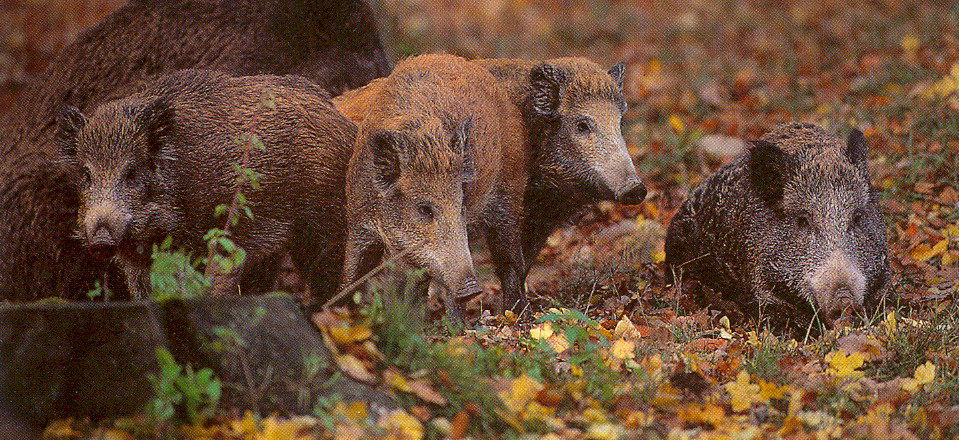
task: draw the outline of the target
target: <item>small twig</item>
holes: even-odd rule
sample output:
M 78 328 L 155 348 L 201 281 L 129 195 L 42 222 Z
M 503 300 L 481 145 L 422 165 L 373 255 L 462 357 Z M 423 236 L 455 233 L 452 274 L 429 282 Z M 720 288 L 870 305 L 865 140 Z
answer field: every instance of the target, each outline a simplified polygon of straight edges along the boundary
M 409 254 L 414 248 L 411 247 L 393 255 L 384 261 L 379 265 L 355 281 L 344 288 L 322 306 L 323 309 L 327 309 L 346 295 L 351 292 L 392 263 Z

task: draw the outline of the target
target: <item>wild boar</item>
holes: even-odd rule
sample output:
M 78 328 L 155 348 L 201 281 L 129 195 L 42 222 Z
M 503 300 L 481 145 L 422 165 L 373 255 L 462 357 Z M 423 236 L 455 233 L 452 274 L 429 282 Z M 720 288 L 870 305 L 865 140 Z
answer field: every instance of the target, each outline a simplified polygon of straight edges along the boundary
M 275 74 L 300 74 L 333 93 L 361 85 L 390 72 L 391 64 L 384 54 L 371 8 L 362 0 L 204 0 L 174 0 L 165 2 L 132 0 L 64 49 L 23 93 L 0 123 L 0 239 L 0 298 L 29 299 L 44 296 L 82 297 L 101 276 L 102 266 L 71 236 L 79 198 L 53 160 L 56 155 L 53 139 L 59 110 L 65 103 L 86 112 L 108 101 L 126 96 L 157 77 L 180 69 L 195 68 L 217 70 L 236 75 Z
M 696 188 L 674 216 L 668 228 L 665 246 L 667 264 L 677 283 L 694 280 L 719 293 L 745 310 L 773 319 L 777 323 L 788 321 L 801 325 L 815 314 L 825 324 L 832 325 L 842 318 L 872 307 L 887 295 L 890 277 L 885 223 L 876 191 L 871 185 L 867 159 L 868 145 L 861 131 L 853 130 L 845 143 L 813 124 L 793 123 L 780 126 L 753 143 L 748 151 L 712 175 Z
M 468 227 L 487 231 L 499 275 L 516 288 L 521 279 L 515 269 L 523 267 L 520 234 L 522 203 L 528 163 L 517 126 L 504 92 L 489 72 L 461 58 L 447 55 L 425 55 L 401 61 L 390 76 L 367 88 L 363 99 L 367 106 L 360 128 L 347 179 L 347 222 L 349 226 L 342 283 L 348 285 L 374 266 L 383 253 L 409 252 L 407 260 L 416 266 L 426 268 L 436 285 L 443 289 L 448 315 L 455 320 L 462 317 L 461 300 L 480 293 L 468 245 Z
M 87 248 L 112 255 L 125 274 L 128 287 L 135 297 L 144 297 L 150 289 L 151 246 L 171 236 L 174 244 L 200 255 L 208 249 L 202 237 L 210 229 L 224 226 L 226 220 L 214 216 L 215 206 L 230 203 L 237 189 L 237 170 L 246 148 L 237 137 L 256 135 L 266 149 L 250 149 L 246 167 L 260 174 L 260 188 L 240 187 L 252 211 L 253 219 L 242 218 L 232 231 L 234 242 L 247 252 L 246 264 L 230 275 L 214 279 L 214 293 L 233 293 L 252 267 L 275 261 L 287 249 L 298 269 L 308 279 L 314 292 L 333 292 L 342 264 L 344 222 L 342 212 L 346 171 L 357 128 L 333 108 L 327 93 L 303 77 L 266 75 L 234 78 L 218 72 L 187 70 L 163 77 L 139 93 L 102 105 L 87 118 L 77 108 L 67 107 L 59 123 L 57 138 L 64 172 L 80 193 L 79 215 L 75 219 L 80 240 Z
M 626 105 L 623 93 L 624 63 L 619 63 L 606 70 L 585 58 L 559 58 L 539 62 L 504 59 L 488 59 L 475 61 L 487 69 L 507 88 L 512 104 L 519 110 L 527 150 L 532 158 L 528 183 L 524 199 L 522 235 L 524 266 L 520 271 L 523 281 L 550 234 L 600 200 L 610 200 L 625 204 L 640 204 L 648 191 L 638 176 L 622 135 L 621 122 Z M 527 301 L 522 289 L 503 289 L 505 306 L 517 310 L 524 308 Z
M 552 232 L 598 201 L 611 200 L 627 204 L 641 204 L 647 191 L 636 171 L 625 145 L 621 130 L 621 118 L 626 109 L 623 93 L 624 64 L 620 63 L 607 70 L 584 58 L 561 58 L 542 61 L 529 61 L 513 59 L 490 59 L 473 61 L 489 71 L 506 91 L 508 101 L 501 109 L 509 124 L 517 128 L 510 138 L 521 144 L 527 163 L 520 165 L 516 162 L 511 174 L 521 173 L 526 186 L 512 185 L 523 192 L 499 198 L 510 203 L 521 199 L 521 254 L 504 258 L 502 254 L 515 252 L 493 239 L 489 246 L 503 292 L 496 310 L 510 308 L 519 311 L 526 307 L 527 301 L 523 288 L 529 269 Z M 361 88 L 347 92 L 333 100 L 340 112 L 359 124 L 375 110 L 372 100 L 384 86 L 386 79 L 380 78 Z

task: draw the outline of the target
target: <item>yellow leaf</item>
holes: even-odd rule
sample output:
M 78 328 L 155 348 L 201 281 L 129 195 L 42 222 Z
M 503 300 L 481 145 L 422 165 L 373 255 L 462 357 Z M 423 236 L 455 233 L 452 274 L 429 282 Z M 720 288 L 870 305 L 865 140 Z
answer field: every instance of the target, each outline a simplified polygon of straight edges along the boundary
M 73 421 L 72 417 L 67 419 L 58 419 L 48 424 L 43 433 L 43 438 L 78 438 L 82 436 L 82 433 L 73 429 Z
M 316 420 L 304 417 L 294 418 L 280 421 L 275 417 L 270 417 L 264 420 L 262 434 L 256 436 L 257 440 L 287 440 L 301 438 L 300 431 L 310 428 L 316 424 Z
M 400 374 L 392 368 L 390 368 L 383 372 L 383 378 L 384 382 L 392 387 L 397 390 L 408 393 L 413 391 L 410 386 L 406 379 Z
M 615 440 L 621 438 L 622 434 L 621 430 L 617 425 L 609 423 L 601 423 L 590 425 L 587 430 L 586 438 L 593 440 Z
M 787 414 L 791 417 L 795 417 L 799 412 L 802 408 L 802 399 L 804 394 L 802 390 L 793 388 L 790 392 L 790 400 Z
M 653 381 L 657 381 L 663 374 L 663 370 L 664 362 L 659 354 L 652 355 L 654 356 L 644 358 L 640 363 L 647 374 Z
M 635 356 L 635 345 L 633 342 L 622 339 L 617 339 L 612 345 L 611 350 L 611 354 L 617 359 L 623 360 L 628 359 L 633 359 Z
M 671 114 L 669 117 L 669 123 L 676 134 L 682 134 L 685 130 L 685 126 L 682 120 L 675 114 Z
M 710 403 L 702 406 L 698 405 L 686 405 L 680 408 L 678 415 L 681 420 L 696 424 L 707 423 L 717 428 L 726 416 L 725 412 L 722 407 Z
M 730 318 L 729 320 L 728 316 L 723 315 L 720 319 L 719 323 L 722 328 L 728 331 L 732 330 L 731 329 Z
M 907 35 L 902 38 L 901 43 L 902 48 L 907 57 L 915 57 L 920 45 L 919 39 L 915 36 L 911 35 Z
M 921 384 L 926 384 L 931 383 L 934 379 L 936 375 L 936 366 L 932 362 L 928 361 L 926 363 L 917 367 L 914 374 L 915 379 Z
M 614 337 L 618 338 L 633 339 L 640 339 L 641 336 L 636 328 L 627 315 L 624 315 L 618 322 L 613 333 Z
M 424 434 L 424 427 L 417 419 L 402 409 L 396 409 L 381 417 L 377 424 L 389 432 L 393 436 L 390 438 L 395 438 L 401 440 L 418 440 L 423 438 Z
M 424 401 L 435 404 L 440 406 L 444 406 L 448 403 L 445 397 L 433 389 L 425 379 L 410 381 L 409 384 L 412 392 Z
M 364 341 L 372 336 L 372 330 L 366 326 L 347 327 L 331 326 L 328 329 L 331 337 L 338 346 L 341 346 L 356 342 Z
M 826 355 L 825 359 L 830 367 L 829 373 L 841 378 L 846 377 L 862 377 L 864 373 L 858 370 L 863 364 L 866 358 L 860 353 L 854 353 L 847 355 L 843 350 L 839 350 Z
M 257 432 L 256 423 L 252 411 L 247 410 L 241 420 L 236 420 L 231 422 L 229 431 L 231 437 L 248 438 Z
M 895 313 L 894 311 L 890 311 L 886 316 L 883 322 L 883 325 L 887 334 L 891 336 L 895 334 L 897 327 L 897 323 Z
M 912 258 L 918 261 L 925 261 L 935 256 L 935 254 L 930 247 L 924 244 L 921 244 L 912 250 L 910 254 Z
M 355 379 L 368 383 L 375 383 L 377 378 L 372 373 L 368 371 L 364 363 L 353 355 L 349 354 L 342 355 L 335 355 L 334 357 L 337 364 L 343 372 Z
M 547 344 L 558 354 L 560 354 L 564 352 L 570 348 L 570 345 L 565 335 L 561 334 L 554 334 L 546 340 Z
M 499 396 L 507 409 L 513 414 L 519 414 L 526 406 L 544 387 L 542 384 L 525 374 L 512 380 L 509 384 L 508 389 L 500 392 Z
M 760 397 L 763 402 L 767 402 L 771 399 L 783 399 L 786 388 L 785 386 L 780 387 L 773 383 L 760 379 L 759 381 L 760 391 Z
M 333 413 L 344 417 L 354 422 L 360 422 L 367 418 L 368 414 L 368 409 L 366 403 L 362 401 L 355 401 L 349 403 L 342 401 L 336 403 L 333 409 Z
M 664 261 L 666 257 L 665 252 L 664 250 L 661 250 L 657 251 L 652 251 L 651 253 L 652 259 L 654 263 L 660 263 Z
M 750 376 L 745 370 L 741 370 L 737 377 L 736 381 L 725 384 L 726 391 L 732 396 L 732 408 L 734 412 L 740 412 L 749 409 L 754 402 L 761 401 L 760 396 L 760 386 L 755 384 L 750 384 Z
M 942 233 L 943 233 L 944 237 L 948 238 L 950 237 L 955 238 L 959 238 L 959 221 L 957 223 L 950 225 L 943 229 Z
M 91 438 L 101 440 L 134 440 L 134 438 L 131 434 L 121 430 L 113 428 L 98 428 L 89 434 Z M 200 435 L 193 438 L 201 437 L 212 438 L 217 432 L 211 432 L 207 435 Z M 209 431 L 218 431 L 216 427 L 211 427 Z
M 532 339 L 539 340 L 549 338 L 553 333 L 552 323 L 545 322 L 530 329 L 530 336 Z

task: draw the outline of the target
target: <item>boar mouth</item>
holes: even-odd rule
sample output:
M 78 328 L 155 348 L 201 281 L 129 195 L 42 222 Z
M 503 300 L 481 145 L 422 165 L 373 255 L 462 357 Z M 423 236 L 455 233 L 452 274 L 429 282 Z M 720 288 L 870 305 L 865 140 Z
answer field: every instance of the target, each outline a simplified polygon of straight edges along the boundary
M 116 253 L 119 246 L 119 244 L 106 228 L 99 228 L 92 237 L 88 237 L 87 242 L 87 247 L 88 249 L 94 257 L 102 260 L 107 259 Z
M 460 290 L 456 292 L 455 297 L 457 301 L 465 302 L 468 301 L 482 293 L 483 293 L 483 289 L 479 285 L 475 278 L 471 278 L 466 281 L 463 286 Z

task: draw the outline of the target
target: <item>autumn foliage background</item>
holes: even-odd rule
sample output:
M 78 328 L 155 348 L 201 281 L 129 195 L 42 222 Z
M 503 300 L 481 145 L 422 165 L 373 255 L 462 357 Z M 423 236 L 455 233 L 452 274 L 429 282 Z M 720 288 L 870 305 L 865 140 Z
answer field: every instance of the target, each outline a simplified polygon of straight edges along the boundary
M 442 400 L 452 417 L 437 402 L 414 404 L 410 413 L 427 426 L 438 418 L 447 420 L 450 437 L 465 423 L 473 433 L 536 432 L 562 437 L 619 435 L 641 431 L 648 435 L 807 437 L 915 438 L 957 435 L 959 415 L 959 317 L 956 304 L 959 254 L 959 4 L 944 2 L 856 1 L 665 1 L 539 0 L 533 1 L 374 0 L 386 46 L 395 57 L 425 52 L 449 52 L 469 58 L 586 56 L 606 66 L 625 59 L 628 111 L 622 128 L 632 155 L 651 192 L 646 203 L 636 208 L 602 204 L 551 237 L 528 282 L 537 305 L 524 316 L 485 317 L 462 337 L 431 336 L 455 349 L 465 343 L 530 357 L 545 354 L 545 372 L 508 362 L 490 377 L 502 408 L 487 414 L 455 398 Z M 887 216 L 897 299 L 863 327 L 792 336 L 777 335 L 750 321 L 708 310 L 663 283 L 662 247 L 665 226 L 690 189 L 742 149 L 742 140 L 756 138 L 780 122 L 811 121 L 843 136 L 855 127 L 864 131 L 870 144 L 873 175 Z M 24 83 L 31 81 L 58 49 L 124 2 L 115 0 L 91 1 L 6 0 L 0 7 L 0 107 L 4 112 Z M 585 380 L 575 353 L 594 342 L 604 369 L 623 386 L 596 393 Z M 360 358 L 362 367 L 403 393 L 390 359 Z M 356 329 L 370 325 L 364 318 L 344 312 L 333 327 Z M 587 336 L 579 340 L 568 329 L 581 328 Z M 487 290 L 496 290 L 494 278 L 487 273 Z M 341 340 L 345 346 L 362 342 L 350 337 Z

